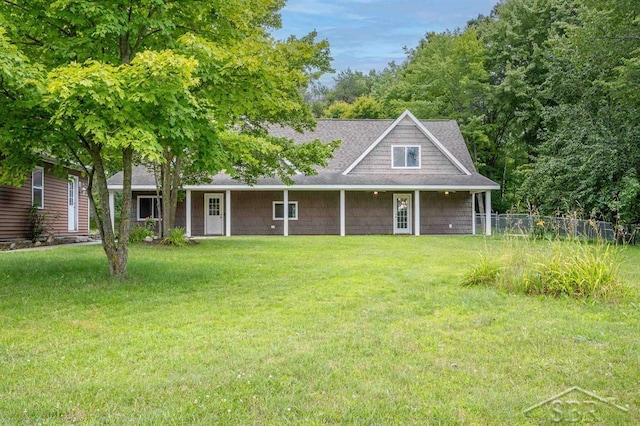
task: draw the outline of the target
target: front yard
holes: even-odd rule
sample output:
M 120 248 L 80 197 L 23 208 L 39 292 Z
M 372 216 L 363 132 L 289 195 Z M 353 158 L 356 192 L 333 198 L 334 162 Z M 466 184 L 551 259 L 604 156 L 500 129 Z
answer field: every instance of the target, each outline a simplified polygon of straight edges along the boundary
M 581 417 L 616 424 L 640 424 L 640 246 L 623 250 L 621 276 L 632 289 L 632 295 L 618 304 L 514 295 L 487 288 L 460 286 L 461 278 L 487 246 L 500 251 L 503 241 L 478 237 L 296 237 L 210 239 L 186 248 L 132 246 L 128 282 L 109 281 L 101 246 L 59 248 L 45 251 L 0 253 L 0 424 L 383 424 L 522 424 Z M 523 415 L 526 409 L 574 386 L 610 400 L 582 401 L 570 406 L 560 400 Z

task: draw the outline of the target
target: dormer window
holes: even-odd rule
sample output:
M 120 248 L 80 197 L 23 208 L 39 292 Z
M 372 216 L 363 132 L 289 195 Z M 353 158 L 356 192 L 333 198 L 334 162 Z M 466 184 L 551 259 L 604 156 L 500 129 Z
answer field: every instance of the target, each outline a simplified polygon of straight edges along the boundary
M 397 169 L 417 169 L 421 167 L 420 156 L 420 146 L 392 146 L 392 168 Z

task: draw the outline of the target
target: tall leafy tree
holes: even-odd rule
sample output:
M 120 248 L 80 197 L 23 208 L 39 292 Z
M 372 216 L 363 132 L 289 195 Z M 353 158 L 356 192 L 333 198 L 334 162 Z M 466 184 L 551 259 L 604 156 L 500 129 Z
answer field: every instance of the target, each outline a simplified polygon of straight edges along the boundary
M 399 76 L 397 83 L 389 89 L 386 100 L 387 108 L 391 109 L 394 115 L 407 108 L 411 109 L 416 115 L 427 118 L 459 118 L 466 119 L 482 112 L 478 105 L 482 100 L 487 87 L 488 75 L 484 68 L 485 52 L 476 32 L 473 28 L 463 31 L 436 33 L 428 33 L 420 42 L 417 48 L 408 51 L 408 58 Z
M 151 162 L 159 164 L 166 207 L 174 208 L 179 176 L 224 170 L 239 178 L 254 179 L 261 174 L 278 174 L 285 177 L 293 173 L 292 168 L 313 173 L 313 163 L 321 164 L 335 146 L 317 143 L 302 147 L 266 136 L 267 123 L 278 123 L 300 128 L 313 126 L 313 115 L 302 103 L 302 94 L 310 79 L 328 68 L 328 44 L 314 41 L 314 35 L 277 42 L 269 35 L 271 29 L 278 26 L 282 0 L 222 0 L 202 2 L 183 0 L 114 0 L 106 3 L 84 0 L 28 0 L 0 2 L 0 24 L 5 32 L 0 34 L 1 57 L 13 57 L 12 68 L 21 60 L 38 83 L 29 86 L 30 76 L 18 76 L 21 82 L 2 80 L 1 103 L 19 108 L 20 116 L 6 112 L 0 133 L 4 176 L 28 170 L 28 162 L 6 161 L 19 157 L 19 150 L 51 154 L 61 161 L 82 165 L 89 177 L 89 189 L 112 276 L 126 276 L 131 208 L 131 176 L 134 163 Z M 110 224 L 106 180 L 110 170 L 123 170 L 122 216 L 117 241 Z M 24 131 L 32 122 L 40 137 L 34 140 L 35 132 Z M 2 65 L 3 79 L 9 68 Z
M 640 84 L 637 74 L 637 58 L 640 51 L 640 6 L 637 2 L 622 0 L 605 1 L 588 0 L 577 11 L 578 24 L 568 27 L 565 33 L 556 37 L 550 45 L 548 62 L 549 74 L 542 87 L 545 96 L 555 101 L 546 107 L 543 116 L 545 120 L 544 142 L 539 156 L 528 172 L 522 191 L 523 197 L 539 206 L 545 212 L 564 205 L 574 208 L 579 207 L 592 215 L 622 224 L 640 221 L 640 183 L 640 132 L 637 125 L 639 107 L 637 95 Z
M 0 26 L 0 123 L 4 123 L 0 127 L 0 183 L 15 185 L 22 185 L 26 177 L 25 171 L 31 171 L 39 159 L 34 153 L 33 142 L 40 138 L 42 128 L 47 125 L 46 114 L 38 107 L 45 89 L 42 83 L 43 77 L 42 70 L 30 63 L 29 59 L 9 40 L 3 27 Z
M 354 71 L 349 68 L 340 72 L 333 78 L 334 82 L 334 86 L 326 92 L 325 99 L 328 104 L 336 102 L 345 102 L 351 104 L 358 98 L 369 94 L 371 90 L 372 80 L 372 75 L 376 75 L 373 70 L 369 75 L 365 74 L 361 71 Z
M 489 17 L 478 19 L 474 24 L 486 49 L 486 69 L 489 73 L 491 89 L 487 102 L 487 112 L 485 120 L 491 129 L 488 135 L 492 143 L 485 160 L 491 165 L 493 178 L 501 184 L 503 208 L 507 208 L 516 201 L 516 191 L 521 182 L 520 167 L 526 167 L 535 156 L 542 141 L 541 133 L 544 128 L 543 115 L 545 107 L 554 104 L 555 100 L 542 90 L 549 72 L 549 41 L 563 34 L 568 26 L 575 23 L 575 0 L 507 0 L 497 4 Z

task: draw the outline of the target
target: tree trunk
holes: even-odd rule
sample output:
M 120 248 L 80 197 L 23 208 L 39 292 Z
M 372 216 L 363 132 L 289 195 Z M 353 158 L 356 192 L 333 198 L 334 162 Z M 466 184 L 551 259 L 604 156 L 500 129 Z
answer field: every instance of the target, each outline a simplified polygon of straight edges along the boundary
M 163 219 L 162 226 L 162 232 L 164 236 L 168 236 L 170 232 L 175 226 L 175 220 L 177 208 L 178 194 L 180 186 L 181 160 L 173 155 L 167 148 L 164 153 L 164 162 L 161 166 L 162 196 L 162 215 Z
M 123 169 L 123 190 L 121 218 L 119 228 L 119 234 L 117 252 L 117 259 L 112 276 L 120 278 L 125 278 L 127 274 L 128 252 L 128 246 L 131 227 L 132 203 L 132 193 L 131 189 L 132 181 L 132 172 L 133 150 L 130 146 L 122 149 Z
M 117 243 L 112 225 L 106 174 L 99 146 L 93 145 L 90 150 L 94 169 L 92 191 L 97 190 L 99 195 L 99 208 L 97 203 L 91 202 L 94 216 L 98 219 L 97 223 L 101 236 L 103 249 L 107 257 L 109 268 L 110 276 L 121 279 L 126 277 L 128 254 L 128 244 L 131 209 L 131 188 L 132 154 L 131 148 L 123 149 L 123 169 L 124 173 L 122 214 L 119 231 L 119 238 Z

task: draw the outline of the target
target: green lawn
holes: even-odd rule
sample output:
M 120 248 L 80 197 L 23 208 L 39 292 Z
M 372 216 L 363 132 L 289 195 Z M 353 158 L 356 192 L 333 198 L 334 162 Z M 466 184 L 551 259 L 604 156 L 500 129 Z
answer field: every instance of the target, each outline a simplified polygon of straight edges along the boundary
M 522 411 L 575 385 L 628 408 L 625 413 L 603 403 L 554 406 L 568 420 L 569 407 L 586 417 L 585 408 L 596 407 L 591 415 L 607 424 L 640 424 L 640 246 L 624 250 L 621 272 L 634 295 L 618 304 L 510 295 L 487 288 L 464 288 L 460 279 L 487 246 L 494 251 L 502 248 L 502 240 L 475 237 L 298 237 L 244 238 L 204 240 L 198 245 L 181 248 L 132 246 L 128 282 L 109 281 L 106 262 L 100 246 L 68 247 L 41 251 L 0 253 L 0 424 L 244 424 L 267 425 L 296 424 L 537 424 L 556 415 L 547 405 L 525 417 Z

